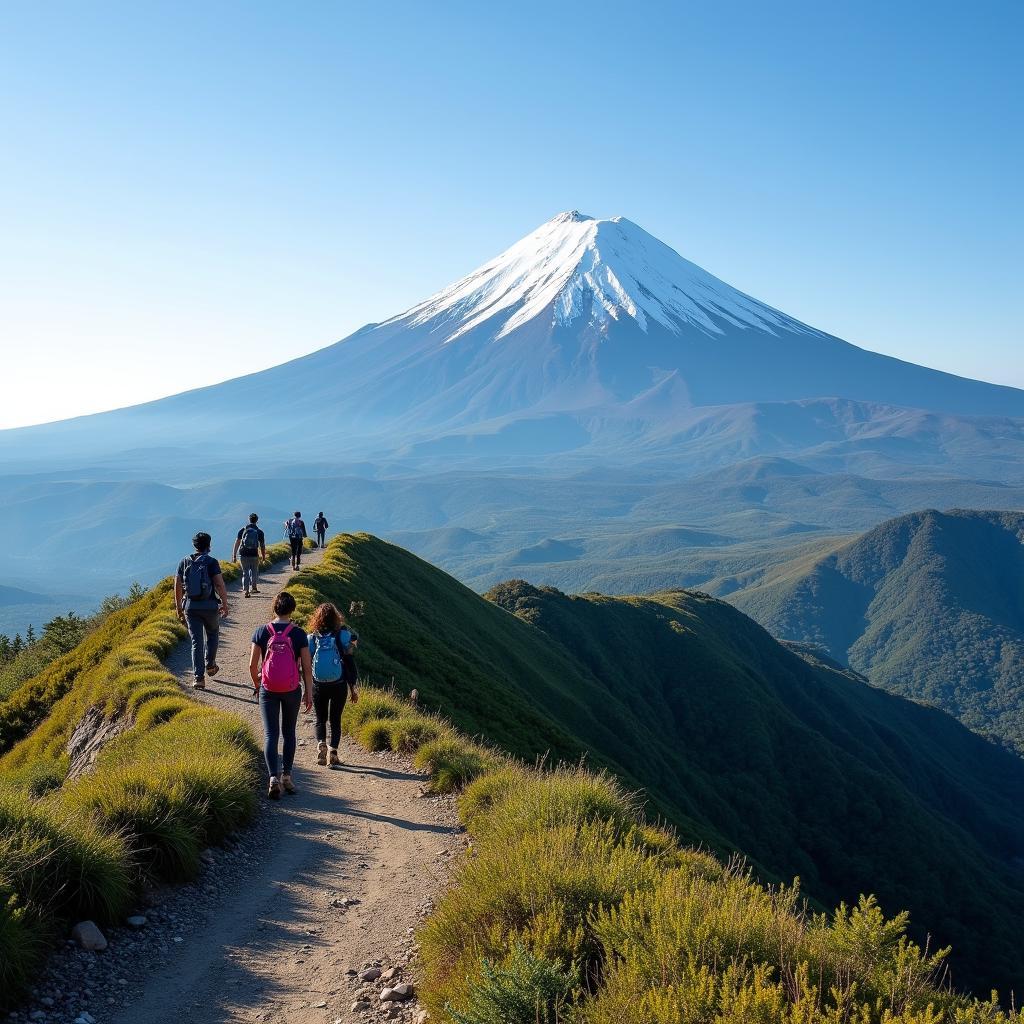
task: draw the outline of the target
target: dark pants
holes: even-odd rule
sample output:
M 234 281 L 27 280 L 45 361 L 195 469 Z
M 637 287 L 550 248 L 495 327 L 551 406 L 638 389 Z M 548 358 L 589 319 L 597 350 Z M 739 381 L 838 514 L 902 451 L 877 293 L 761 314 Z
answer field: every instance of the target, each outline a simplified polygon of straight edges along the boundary
M 317 543 L 319 548 L 323 548 L 325 544 L 325 539 L 326 529 L 317 529 L 316 532 L 317 539 Z
M 341 720 L 347 694 L 347 685 L 342 681 L 331 683 L 314 683 L 313 700 L 316 718 L 315 733 L 317 741 L 324 741 L 327 736 L 327 728 L 328 722 L 330 727 L 330 738 L 329 747 L 337 749 L 341 739 Z
M 291 774 L 296 748 L 296 726 L 301 703 L 302 690 L 301 686 L 290 692 L 278 693 L 272 692 L 261 686 L 259 694 L 259 700 L 264 729 L 264 754 L 269 776 L 280 778 L 278 771 L 279 762 L 278 749 L 279 740 L 283 734 L 283 774 Z
M 191 642 L 191 653 L 193 670 L 196 680 L 205 679 L 206 665 L 215 663 L 219 639 L 219 609 L 198 609 L 188 608 L 186 612 L 186 622 Z
M 290 538 L 291 556 L 293 564 L 297 565 L 301 562 L 301 557 L 303 542 L 302 538 Z

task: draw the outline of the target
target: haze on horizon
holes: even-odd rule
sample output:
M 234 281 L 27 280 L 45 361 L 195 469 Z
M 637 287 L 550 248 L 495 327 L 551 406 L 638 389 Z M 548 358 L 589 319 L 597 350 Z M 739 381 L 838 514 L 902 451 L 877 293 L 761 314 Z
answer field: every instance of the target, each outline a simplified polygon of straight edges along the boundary
M 252 372 L 328 345 L 366 324 L 396 315 L 492 257 L 563 208 L 628 217 L 707 270 L 777 308 L 862 347 L 969 377 L 1024 387 L 1024 353 L 1016 304 L 1023 268 L 1021 69 L 1012 52 L 1024 21 L 1018 6 L 999 2 L 978 13 L 940 5 L 927 20 L 877 3 L 842 12 L 800 3 L 769 12 L 752 3 L 680 12 L 660 3 L 634 5 L 625 22 L 610 4 L 521 5 L 514 15 L 458 3 L 437 10 L 402 2 L 391 16 L 342 7 L 309 9 L 299 19 L 270 4 L 226 6 L 110 3 L 100 7 L 8 11 L 0 57 L 7 158 L 0 165 L 0 345 L 7 360 L 0 429 L 124 406 Z

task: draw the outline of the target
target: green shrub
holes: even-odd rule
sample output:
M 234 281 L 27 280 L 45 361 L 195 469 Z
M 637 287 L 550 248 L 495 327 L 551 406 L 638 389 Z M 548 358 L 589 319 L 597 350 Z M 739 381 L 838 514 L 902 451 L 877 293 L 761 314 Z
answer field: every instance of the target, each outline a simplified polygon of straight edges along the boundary
M 358 702 L 347 701 L 343 715 L 343 728 L 346 733 L 355 736 L 362 725 L 373 719 L 396 719 L 408 714 L 409 705 L 397 698 L 381 691 L 369 690 L 361 692 Z
M 18 994 L 38 979 L 38 969 L 44 957 L 49 936 L 38 916 L 31 914 L 9 886 L 0 877 L 0 1010 L 7 1009 Z
M 442 734 L 442 726 L 426 716 L 408 714 L 390 722 L 391 749 L 406 753 L 412 753 L 425 743 L 436 739 Z
M 360 726 L 357 737 L 358 742 L 365 748 L 372 752 L 390 750 L 392 746 L 391 727 L 392 719 L 371 719 Z
M 120 836 L 97 828 L 88 816 L 74 815 L 52 800 L 34 801 L 21 794 L 3 791 L 0 795 L 0 869 L 4 878 L 25 906 L 45 908 L 49 914 L 96 918 L 102 920 L 116 919 L 127 907 L 132 891 L 124 844 Z
M 476 979 L 472 981 L 464 1010 L 450 1012 L 451 1019 L 457 1024 L 558 1024 L 562 1011 L 578 982 L 578 971 L 567 971 L 558 963 L 533 953 L 517 942 L 498 965 L 486 959 L 481 960 Z
M 482 838 L 474 856 L 468 857 L 457 869 L 453 884 L 419 934 L 426 973 L 423 996 L 431 1010 L 439 1014 L 448 1003 L 461 1012 L 466 1009 L 479 957 L 498 962 L 517 941 L 533 953 L 564 965 L 578 964 L 585 978 L 597 964 L 598 948 L 590 923 L 598 908 L 614 906 L 629 893 L 656 885 L 658 862 L 640 848 L 622 841 L 607 822 L 524 831 L 518 838 Z
M 422 744 L 414 756 L 414 764 L 419 770 L 428 772 L 431 780 L 431 789 L 437 793 L 447 793 L 457 791 L 497 764 L 497 756 L 479 745 L 452 735 L 440 737 Z
M 509 763 L 481 775 L 466 786 L 458 801 L 458 807 L 461 820 L 472 831 L 476 830 L 481 818 L 497 805 L 503 802 L 508 795 L 519 787 L 527 783 L 529 776 L 525 767 L 514 763 Z

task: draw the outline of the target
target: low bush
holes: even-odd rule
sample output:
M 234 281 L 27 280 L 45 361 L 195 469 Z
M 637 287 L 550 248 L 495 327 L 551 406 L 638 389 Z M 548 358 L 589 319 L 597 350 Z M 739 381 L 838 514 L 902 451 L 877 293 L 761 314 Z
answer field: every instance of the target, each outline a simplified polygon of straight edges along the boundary
M 35 980 L 38 965 L 45 953 L 50 936 L 47 929 L 37 914 L 32 914 L 15 893 L 0 875 L 0 1007 L 4 1006 L 15 994 L 27 988 Z
M 359 727 L 357 738 L 359 743 L 369 751 L 374 752 L 390 750 L 392 746 L 391 731 L 391 725 L 394 719 L 373 719 L 367 721 Z
M 408 714 L 391 721 L 389 727 L 391 750 L 406 753 L 413 753 L 426 743 L 435 740 L 440 737 L 443 731 L 443 725 L 422 715 L 412 715 Z
M 500 759 L 496 754 L 471 741 L 465 740 L 454 735 L 442 736 L 424 743 L 417 751 L 414 757 L 414 763 L 418 770 L 429 772 L 432 792 L 444 794 L 457 791 L 487 771 L 496 767 Z
M 407 713 L 409 706 L 399 698 L 379 690 L 366 690 L 360 694 L 358 702 L 347 701 L 343 714 L 343 730 L 347 733 L 355 736 L 362 725 L 373 719 L 396 719 L 402 717 Z

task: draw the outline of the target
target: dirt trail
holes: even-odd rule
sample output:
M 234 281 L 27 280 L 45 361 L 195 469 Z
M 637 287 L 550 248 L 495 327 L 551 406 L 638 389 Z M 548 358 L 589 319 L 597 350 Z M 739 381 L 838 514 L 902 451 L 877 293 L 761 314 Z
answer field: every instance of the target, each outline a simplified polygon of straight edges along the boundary
M 373 994 L 370 1011 L 351 1012 L 360 984 L 345 972 L 373 961 L 399 965 L 424 902 L 435 895 L 450 857 L 462 848 L 462 838 L 450 802 L 422 798 L 423 779 L 395 755 L 372 755 L 345 740 L 342 769 L 330 770 L 316 766 L 312 716 L 301 715 L 294 776 L 299 794 L 273 803 L 262 796 L 252 871 L 236 879 L 206 922 L 172 950 L 165 964 L 145 980 L 143 991 L 107 1020 L 130 1024 L 185 1020 L 198 1024 L 228 1021 L 266 1021 L 299 1024 L 384 1018 L 387 1010 Z M 260 594 L 247 599 L 232 585 L 230 617 L 222 626 L 218 677 L 195 695 L 209 704 L 241 715 L 261 738 L 260 720 L 248 677 L 250 638 L 256 627 L 272 618 L 271 600 L 293 574 L 286 562 L 262 575 Z M 174 651 L 167 662 L 185 686 L 191 682 L 187 642 Z M 412 1018 L 416 1000 L 409 1001 L 400 1016 Z M 304 557 L 306 565 L 318 560 L 316 551 Z

